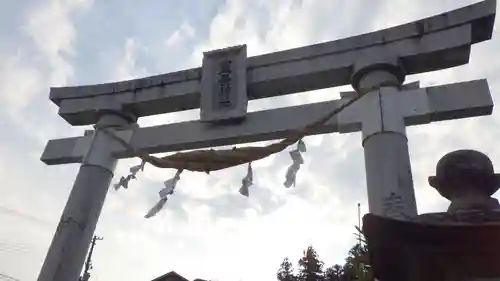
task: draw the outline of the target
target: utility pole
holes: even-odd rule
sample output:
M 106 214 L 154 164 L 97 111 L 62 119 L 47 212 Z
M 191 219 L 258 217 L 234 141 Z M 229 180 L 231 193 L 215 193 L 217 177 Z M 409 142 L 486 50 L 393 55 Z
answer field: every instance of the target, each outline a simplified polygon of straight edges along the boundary
M 103 240 L 103 238 L 102 237 L 94 236 L 91 243 L 90 249 L 88 254 L 87 259 L 85 263 L 84 272 L 82 276 L 83 277 L 80 277 L 79 281 L 88 281 L 90 277 L 90 275 L 89 271 L 93 268 L 92 265 L 92 260 L 91 260 L 93 253 L 93 251 L 97 241 L 99 240 Z
M 360 203 L 357 204 L 358 208 L 358 243 L 360 246 L 361 248 L 361 237 L 362 233 L 360 232 L 361 230 L 361 218 Z

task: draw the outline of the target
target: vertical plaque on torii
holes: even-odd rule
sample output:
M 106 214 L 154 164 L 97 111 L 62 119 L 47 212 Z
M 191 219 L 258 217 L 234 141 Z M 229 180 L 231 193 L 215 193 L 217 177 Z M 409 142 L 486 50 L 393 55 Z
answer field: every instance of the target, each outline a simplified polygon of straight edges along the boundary
M 203 53 L 202 75 L 200 91 L 200 120 L 206 122 L 212 122 L 223 121 L 231 119 L 240 119 L 244 118 L 247 112 L 247 107 L 248 101 L 246 88 L 247 84 L 246 77 L 246 60 L 247 58 L 246 45 L 232 47 Z

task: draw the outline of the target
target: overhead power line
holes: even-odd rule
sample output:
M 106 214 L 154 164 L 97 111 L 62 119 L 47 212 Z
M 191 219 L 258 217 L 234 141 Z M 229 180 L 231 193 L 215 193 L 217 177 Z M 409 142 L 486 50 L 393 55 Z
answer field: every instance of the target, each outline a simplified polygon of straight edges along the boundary
M 13 281 L 20 281 L 19 279 L 12 277 L 3 273 L 0 273 L 0 280 Z
M 32 247 L 32 246 L 11 241 L 0 238 L 0 252 L 20 251 L 30 251 Z
M 22 212 L 17 210 L 12 209 L 4 206 L 0 206 L 0 213 L 7 215 L 13 216 L 26 220 L 37 223 L 37 224 L 45 226 L 53 226 L 54 224 L 39 218 L 33 216 Z

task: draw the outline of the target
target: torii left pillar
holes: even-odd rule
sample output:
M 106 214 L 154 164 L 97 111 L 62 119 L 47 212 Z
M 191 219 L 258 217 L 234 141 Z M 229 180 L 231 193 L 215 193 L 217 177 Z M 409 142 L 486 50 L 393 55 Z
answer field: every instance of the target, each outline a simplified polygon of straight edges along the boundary
M 83 160 L 66 205 L 37 280 L 42 281 L 78 281 L 92 237 L 110 185 L 117 162 L 113 154 L 112 148 L 115 141 L 102 130 L 119 131 L 127 128 L 137 120 L 134 116 L 117 112 L 105 112 L 100 118 L 96 125 L 92 141 Z

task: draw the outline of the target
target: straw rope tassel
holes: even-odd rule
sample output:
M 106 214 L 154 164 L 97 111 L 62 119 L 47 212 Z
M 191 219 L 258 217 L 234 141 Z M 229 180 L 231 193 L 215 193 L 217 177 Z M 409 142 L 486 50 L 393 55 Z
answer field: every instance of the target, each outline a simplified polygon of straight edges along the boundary
M 153 206 L 145 216 L 145 218 L 149 218 L 155 215 L 160 211 L 161 211 L 168 199 L 168 195 L 172 195 L 174 191 L 177 183 L 180 179 L 180 175 L 182 172 L 182 170 L 177 170 L 177 171 L 173 178 L 170 179 L 165 181 L 164 184 L 165 188 L 161 189 L 159 193 L 160 198 L 158 202 Z
M 253 171 L 251 165 L 251 163 L 248 164 L 247 173 L 245 177 L 244 177 L 242 181 L 242 185 L 239 191 L 240 194 L 246 197 L 249 197 L 249 188 L 253 183 Z

